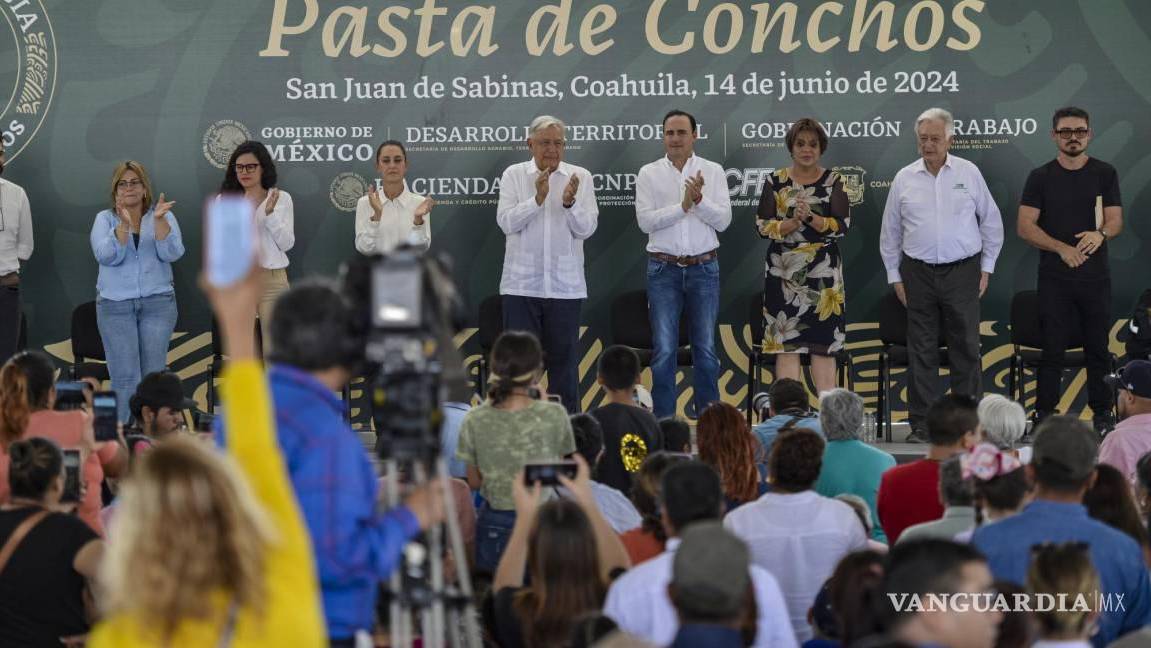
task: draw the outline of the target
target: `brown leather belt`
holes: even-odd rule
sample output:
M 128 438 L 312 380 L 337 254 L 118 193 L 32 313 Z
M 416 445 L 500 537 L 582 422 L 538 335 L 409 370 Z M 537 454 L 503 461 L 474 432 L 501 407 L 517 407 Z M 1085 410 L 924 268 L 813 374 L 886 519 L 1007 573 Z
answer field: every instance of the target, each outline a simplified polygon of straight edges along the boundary
M 0 287 L 11 287 L 20 285 L 20 275 L 16 272 L 11 272 L 11 273 L 0 275 Z
M 717 250 L 713 250 L 702 254 L 693 256 L 676 256 L 664 253 L 656 252 L 649 252 L 649 256 L 653 259 L 682 267 L 686 267 L 706 263 L 717 258 L 718 254 Z

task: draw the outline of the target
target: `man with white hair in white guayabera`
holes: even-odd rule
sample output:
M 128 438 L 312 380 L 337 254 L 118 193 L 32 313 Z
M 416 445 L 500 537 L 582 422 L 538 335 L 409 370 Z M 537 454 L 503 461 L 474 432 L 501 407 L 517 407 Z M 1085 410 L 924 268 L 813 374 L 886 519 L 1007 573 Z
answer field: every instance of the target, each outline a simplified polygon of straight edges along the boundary
M 908 379 L 908 418 L 911 428 L 910 442 L 926 442 L 926 411 L 937 396 L 941 323 L 948 351 L 951 391 L 977 398 L 981 395 L 980 302 L 1003 244 L 1002 216 L 978 168 L 971 162 L 948 153 L 954 132 L 954 119 L 948 111 L 934 107 L 919 115 L 915 129 L 920 158 L 899 171 L 892 181 L 882 219 L 880 238 L 880 250 L 889 282 L 907 311 Z
M 870 511 L 872 520 L 878 520 L 876 499 L 883 472 L 895 465 L 896 461 L 892 455 L 860 440 L 859 433 L 864 418 L 864 403 L 862 398 L 849 390 L 838 388 L 820 394 L 820 424 L 827 441 L 823 457 L 823 463 L 815 489 L 821 495 L 833 498 L 845 493 L 856 495 L 863 499 Z M 881 526 L 875 524 L 870 531 L 870 539 L 885 543 L 887 539 Z
M 528 128 L 527 144 L 532 159 L 508 166 L 501 178 L 496 222 L 507 237 L 500 288 L 504 329 L 529 331 L 539 339 L 544 350 L 549 392 L 559 395 L 570 414 L 582 411 L 578 390 L 578 342 L 581 306 L 588 294 L 585 281 L 583 242 L 595 232 L 598 221 L 598 209 L 591 176 L 586 169 L 563 161 L 566 142 L 564 121 L 546 114 L 535 118 Z

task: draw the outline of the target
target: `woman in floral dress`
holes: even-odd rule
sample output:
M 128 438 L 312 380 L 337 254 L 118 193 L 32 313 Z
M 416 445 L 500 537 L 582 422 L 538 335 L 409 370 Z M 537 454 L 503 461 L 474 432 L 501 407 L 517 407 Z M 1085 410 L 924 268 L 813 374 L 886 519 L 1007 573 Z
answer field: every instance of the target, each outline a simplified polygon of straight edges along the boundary
M 777 378 L 787 377 L 801 380 L 800 354 L 811 354 L 811 375 L 818 393 L 835 388 L 836 376 L 834 355 L 843 348 L 846 328 L 842 259 L 837 242 L 850 227 L 850 206 L 838 174 L 819 165 L 821 156 L 827 149 L 828 139 L 823 127 L 812 118 L 796 120 L 784 139 L 793 160 L 791 167 L 775 170 L 763 190 L 757 211 L 756 224 L 759 235 L 770 240 L 767 254 L 763 309 L 765 329 L 762 352 L 776 354 L 775 374 Z

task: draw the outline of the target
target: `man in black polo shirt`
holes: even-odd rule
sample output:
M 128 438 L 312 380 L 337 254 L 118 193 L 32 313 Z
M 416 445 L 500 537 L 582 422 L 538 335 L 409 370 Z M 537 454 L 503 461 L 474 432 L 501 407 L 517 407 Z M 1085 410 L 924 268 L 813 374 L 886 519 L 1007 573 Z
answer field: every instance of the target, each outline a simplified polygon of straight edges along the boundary
M 1030 172 L 1022 195 L 1017 227 L 1019 236 L 1041 250 L 1038 277 L 1039 304 L 1043 349 L 1037 389 L 1036 414 L 1037 422 L 1053 413 L 1059 400 L 1064 354 L 1075 327 L 1079 328 L 1086 352 L 1088 403 L 1092 408 L 1096 430 L 1104 431 L 1112 426 L 1111 395 L 1103 379 L 1109 372 L 1108 332 L 1111 321 L 1111 290 L 1106 243 L 1122 230 L 1122 214 L 1118 176 L 1114 167 L 1085 154 L 1092 137 L 1087 111 L 1069 106 L 1054 112 L 1052 137 L 1059 150 L 1056 159 Z

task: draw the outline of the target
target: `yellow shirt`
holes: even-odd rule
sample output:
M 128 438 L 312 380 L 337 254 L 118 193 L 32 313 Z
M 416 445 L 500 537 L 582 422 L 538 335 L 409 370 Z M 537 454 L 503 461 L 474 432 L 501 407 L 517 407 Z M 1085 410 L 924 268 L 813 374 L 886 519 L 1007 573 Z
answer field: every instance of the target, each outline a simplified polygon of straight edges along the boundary
M 269 391 L 259 363 L 253 360 L 231 363 L 224 373 L 221 388 L 221 401 L 235 405 L 225 409 L 225 429 L 230 430 L 228 447 L 256 496 L 276 526 L 279 540 L 267 550 L 265 576 L 266 600 L 263 615 L 247 609 L 239 609 L 231 642 L 221 643 L 229 598 L 221 593 L 216 594 L 218 614 L 214 620 L 189 620 L 180 624 L 169 645 L 174 647 L 237 648 L 263 646 L 322 647 L 327 646 L 318 585 L 309 537 L 295 498 L 275 435 Z M 137 619 L 128 614 L 117 614 L 106 619 L 95 628 L 88 643 L 89 648 L 121 648 L 160 645 L 157 629 L 142 627 Z

